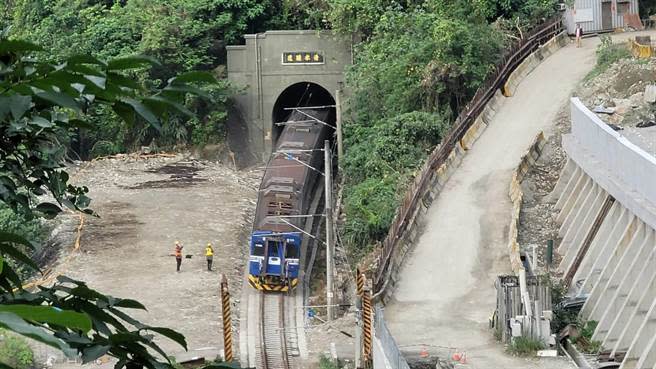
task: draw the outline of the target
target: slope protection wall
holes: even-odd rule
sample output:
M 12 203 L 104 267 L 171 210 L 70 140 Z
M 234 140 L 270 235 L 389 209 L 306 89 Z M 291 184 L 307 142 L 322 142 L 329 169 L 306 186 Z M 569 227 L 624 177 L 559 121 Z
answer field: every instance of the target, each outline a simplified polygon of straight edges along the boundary
M 572 133 L 563 137 L 563 146 L 568 156 L 568 161 L 554 190 L 559 197 L 556 207 L 560 211 L 557 219 L 560 225 L 559 234 L 562 239 L 557 250 L 562 257 L 559 268 L 570 287 L 571 294 L 588 297 L 580 313 L 581 318 L 598 322 L 592 338 L 601 342 L 611 359 L 622 361 L 621 369 L 656 368 L 656 159 L 613 130 L 582 104 L 580 100 L 575 98 L 571 100 Z

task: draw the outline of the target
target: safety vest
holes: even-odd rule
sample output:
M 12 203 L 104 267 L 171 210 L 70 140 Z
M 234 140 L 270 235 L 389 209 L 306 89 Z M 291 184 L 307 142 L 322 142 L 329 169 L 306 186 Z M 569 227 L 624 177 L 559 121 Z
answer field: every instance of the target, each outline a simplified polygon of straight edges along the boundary
M 206 256 L 213 256 L 213 248 L 211 247 L 206 247 Z
M 175 251 L 175 257 L 177 258 L 181 258 L 182 256 L 182 247 L 178 246 L 176 246 Z

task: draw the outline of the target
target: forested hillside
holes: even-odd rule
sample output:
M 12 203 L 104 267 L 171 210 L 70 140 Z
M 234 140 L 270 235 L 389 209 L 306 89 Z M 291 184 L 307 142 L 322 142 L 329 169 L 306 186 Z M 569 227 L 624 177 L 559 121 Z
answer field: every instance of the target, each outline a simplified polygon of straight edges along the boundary
M 70 145 L 71 155 L 85 158 L 133 150 L 144 144 L 167 148 L 211 143 L 223 140 L 228 100 L 242 86 L 230 86 L 225 79 L 225 45 L 241 43 L 243 34 L 275 29 L 334 29 L 343 37 L 361 40 L 355 47 L 356 63 L 348 73 L 348 84 L 352 94 L 345 129 L 347 157 L 344 164 L 347 221 L 344 227 L 346 239 L 353 251 L 364 252 L 376 241 L 384 237 L 406 184 L 434 146 L 438 144 L 459 110 L 468 100 L 501 55 L 503 47 L 535 24 L 554 14 L 557 0 L 312 0 L 6 0 L 0 7 L 0 20 L 4 27 L 11 26 L 12 37 L 30 40 L 47 48 L 42 56 L 55 60 L 75 54 L 90 54 L 104 59 L 144 53 L 160 61 L 161 65 L 144 72 L 133 72 L 134 82 L 148 88 L 161 87 L 170 78 L 181 72 L 199 70 L 213 73 L 219 82 L 210 87 L 208 96 L 188 97 L 184 106 L 195 115 L 170 114 L 159 131 L 143 120 L 125 125 L 110 108 L 100 107 L 87 112 L 96 129 L 80 130 Z
M 461 109 L 468 101 L 498 60 L 506 46 L 536 24 L 555 14 L 557 0 L 516 1 L 506 0 L 434 0 L 397 2 L 391 1 L 332 1 L 332 25 L 342 33 L 358 32 L 365 40 L 357 46 L 356 63 L 348 74 L 349 86 L 352 90 L 350 121 L 345 125 L 346 149 L 345 177 L 346 181 L 345 198 L 346 221 L 344 230 L 349 249 L 357 255 L 365 254 L 372 245 L 384 238 L 406 187 L 433 148 L 438 144 Z

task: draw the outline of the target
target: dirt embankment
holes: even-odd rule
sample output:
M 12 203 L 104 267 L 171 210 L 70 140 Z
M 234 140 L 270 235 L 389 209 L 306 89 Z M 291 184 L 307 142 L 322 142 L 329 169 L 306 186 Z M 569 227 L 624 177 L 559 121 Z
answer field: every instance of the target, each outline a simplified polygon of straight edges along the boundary
M 62 216 L 62 238 L 69 237 L 69 242 L 57 241 L 63 246 L 53 267 L 53 274 L 63 274 L 89 282 L 90 286 L 110 295 L 138 300 L 148 308 L 148 312 L 136 312 L 134 316 L 149 325 L 171 327 L 187 336 L 189 354 L 168 340 L 160 342 L 164 349 L 182 359 L 193 356 L 216 357 L 222 348 L 219 295 L 220 273 L 228 275 L 232 296 L 239 296 L 243 283 L 243 270 L 247 253 L 246 243 L 255 207 L 261 172 L 257 170 L 239 172 L 217 163 L 193 160 L 180 155 L 174 157 L 141 159 L 129 156 L 92 162 L 78 169 L 72 183 L 88 186 L 93 200 L 91 206 L 101 217 L 86 217 L 81 231 L 79 251 L 71 251 L 78 225 L 77 216 Z M 170 256 L 175 240 L 180 240 L 185 246 L 184 253 L 192 256 L 183 260 L 181 273 L 176 273 L 174 258 Z M 215 251 L 213 271 L 208 272 L 203 249 L 208 242 L 213 243 Z M 239 318 L 239 300 L 233 302 L 233 323 L 237 329 Z

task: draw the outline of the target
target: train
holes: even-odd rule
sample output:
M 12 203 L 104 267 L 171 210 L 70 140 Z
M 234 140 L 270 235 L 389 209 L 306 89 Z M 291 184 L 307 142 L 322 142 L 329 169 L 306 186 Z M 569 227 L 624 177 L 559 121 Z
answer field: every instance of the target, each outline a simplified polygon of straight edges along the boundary
M 324 155 L 322 149 L 325 141 L 333 129 L 326 124 L 334 113 L 332 109 L 322 109 L 304 108 L 292 111 L 285 121 L 265 170 L 259 191 L 256 212 L 249 244 L 248 280 L 250 285 L 256 289 L 266 291 L 287 292 L 298 285 L 301 262 L 301 248 L 305 236 L 303 232 L 315 184 L 324 166 Z

